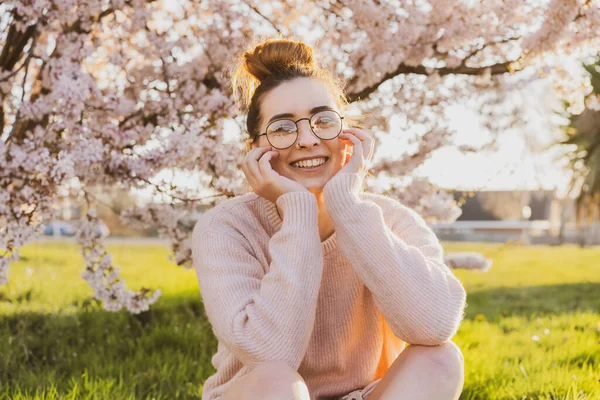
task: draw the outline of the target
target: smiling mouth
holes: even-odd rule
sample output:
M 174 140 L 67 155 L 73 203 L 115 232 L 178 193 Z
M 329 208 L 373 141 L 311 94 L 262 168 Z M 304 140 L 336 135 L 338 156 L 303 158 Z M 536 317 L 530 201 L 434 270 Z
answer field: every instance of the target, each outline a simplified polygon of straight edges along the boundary
M 321 164 L 317 166 L 313 167 L 298 167 L 291 164 L 292 163 L 289 164 L 292 169 L 301 171 L 308 172 L 316 171 L 322 168 L 326 165 L 329 160 L 329 157 L 325 157 L 325 161 Z

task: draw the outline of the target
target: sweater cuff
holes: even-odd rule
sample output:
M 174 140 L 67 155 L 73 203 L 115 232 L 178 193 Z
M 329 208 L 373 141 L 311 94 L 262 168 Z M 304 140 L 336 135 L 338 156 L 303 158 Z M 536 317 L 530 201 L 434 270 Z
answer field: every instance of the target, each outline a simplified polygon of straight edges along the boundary
M 295 222 L 300 224 L 304 224 L 308 221 L 318 226 L 318 208 L 316 198 L 314 194 L 308 191 L 294 191 L 281 194 L 276 201 L 276 205 L 283 221 Z
M 354 204 L 360 201 L 358 195 L 361 189 L 363 182 L 363 178 L 357 173 L 338 173 L 332 178 L 327 183 L 323 189 L 323 193 L 327 208 L 332 216 L 342 213 Z

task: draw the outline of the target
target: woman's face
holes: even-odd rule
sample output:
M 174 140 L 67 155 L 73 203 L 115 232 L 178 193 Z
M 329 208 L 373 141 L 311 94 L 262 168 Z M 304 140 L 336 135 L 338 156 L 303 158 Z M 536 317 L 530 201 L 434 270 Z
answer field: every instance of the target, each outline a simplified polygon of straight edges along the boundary
M 321 193 L 324 186 L 344 165 L 350 146 L 345 144 L 337 137 L 331 140 L 322 140 L 315 135 L 310 128 L 308 120 L 298 121 L 298 138 L 294 145 L 284 150 L 274 149 L 279 152 L 279 156 L 270 160 L 273 169 L 279 174 L 302 184 L 310 191 L 316 194 Z M 311 109 L 321 106 L 328 106 L 342 116 L 344 115 L 338 108 L 325 85 L 321 83 L 319 79 L 304 77 L 285 82 L 269 92 L 262 98 L 260 133 L 265 133 L 267 126 L 272 119 L 282 119 L 275 117 L 279 114 L 289 113 L 294 115 L 286 118 L 294 120 L 302 118 L 311 118 Z M 327 162 L 317 170 L 313 172 L 292 166 L 291 163 L 305 157 L 327 157 Z M 264 135 L 254 142 L 253 147 L 271 146 Z M 346 128 L 345 123 L 342 128 Z

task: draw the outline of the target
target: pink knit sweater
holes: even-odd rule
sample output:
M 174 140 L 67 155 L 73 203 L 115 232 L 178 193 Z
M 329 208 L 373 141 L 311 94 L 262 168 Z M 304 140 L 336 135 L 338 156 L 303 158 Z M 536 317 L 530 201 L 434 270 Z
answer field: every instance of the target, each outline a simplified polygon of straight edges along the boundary
M 203 385 L 203 400 L 214 400 L 259 363 L 268 360 L 281 360 L 299 373 L 307 383 L 312 400 L 322 400 L 332 396 L 341 396 L 381 378 L 406 344 L 436 345 L 448 341 L 456 332 L 464 316 L 466 293 L 460 281 L 443 262 L 443 250 L 437 238 L 419 214 L 394 199 L 360 190 L 362 179 L 358 174 L 338 173 L 325 185 L 323 193 L 327 209 L 335 225 L 335 233 L 321 243 L 319 235 L 316 197 L 310 192 L 285 193 L 274 204 L 252 192 L 223 202 L 205 213 L 195 226 L 192 237 L 193 260 L 207 316 L 218 341 L 218 350 L 211 360 L 216 371 Z

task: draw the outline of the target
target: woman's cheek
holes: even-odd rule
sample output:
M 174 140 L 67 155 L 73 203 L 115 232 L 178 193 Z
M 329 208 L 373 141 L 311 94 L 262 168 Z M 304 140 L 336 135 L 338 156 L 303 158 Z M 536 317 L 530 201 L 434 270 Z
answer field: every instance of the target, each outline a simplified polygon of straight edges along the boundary
M 281 163 L 279 159 L 279 157 L 270 160 L 270 163 L 273 170 L 278 173 L 281 173 Z

